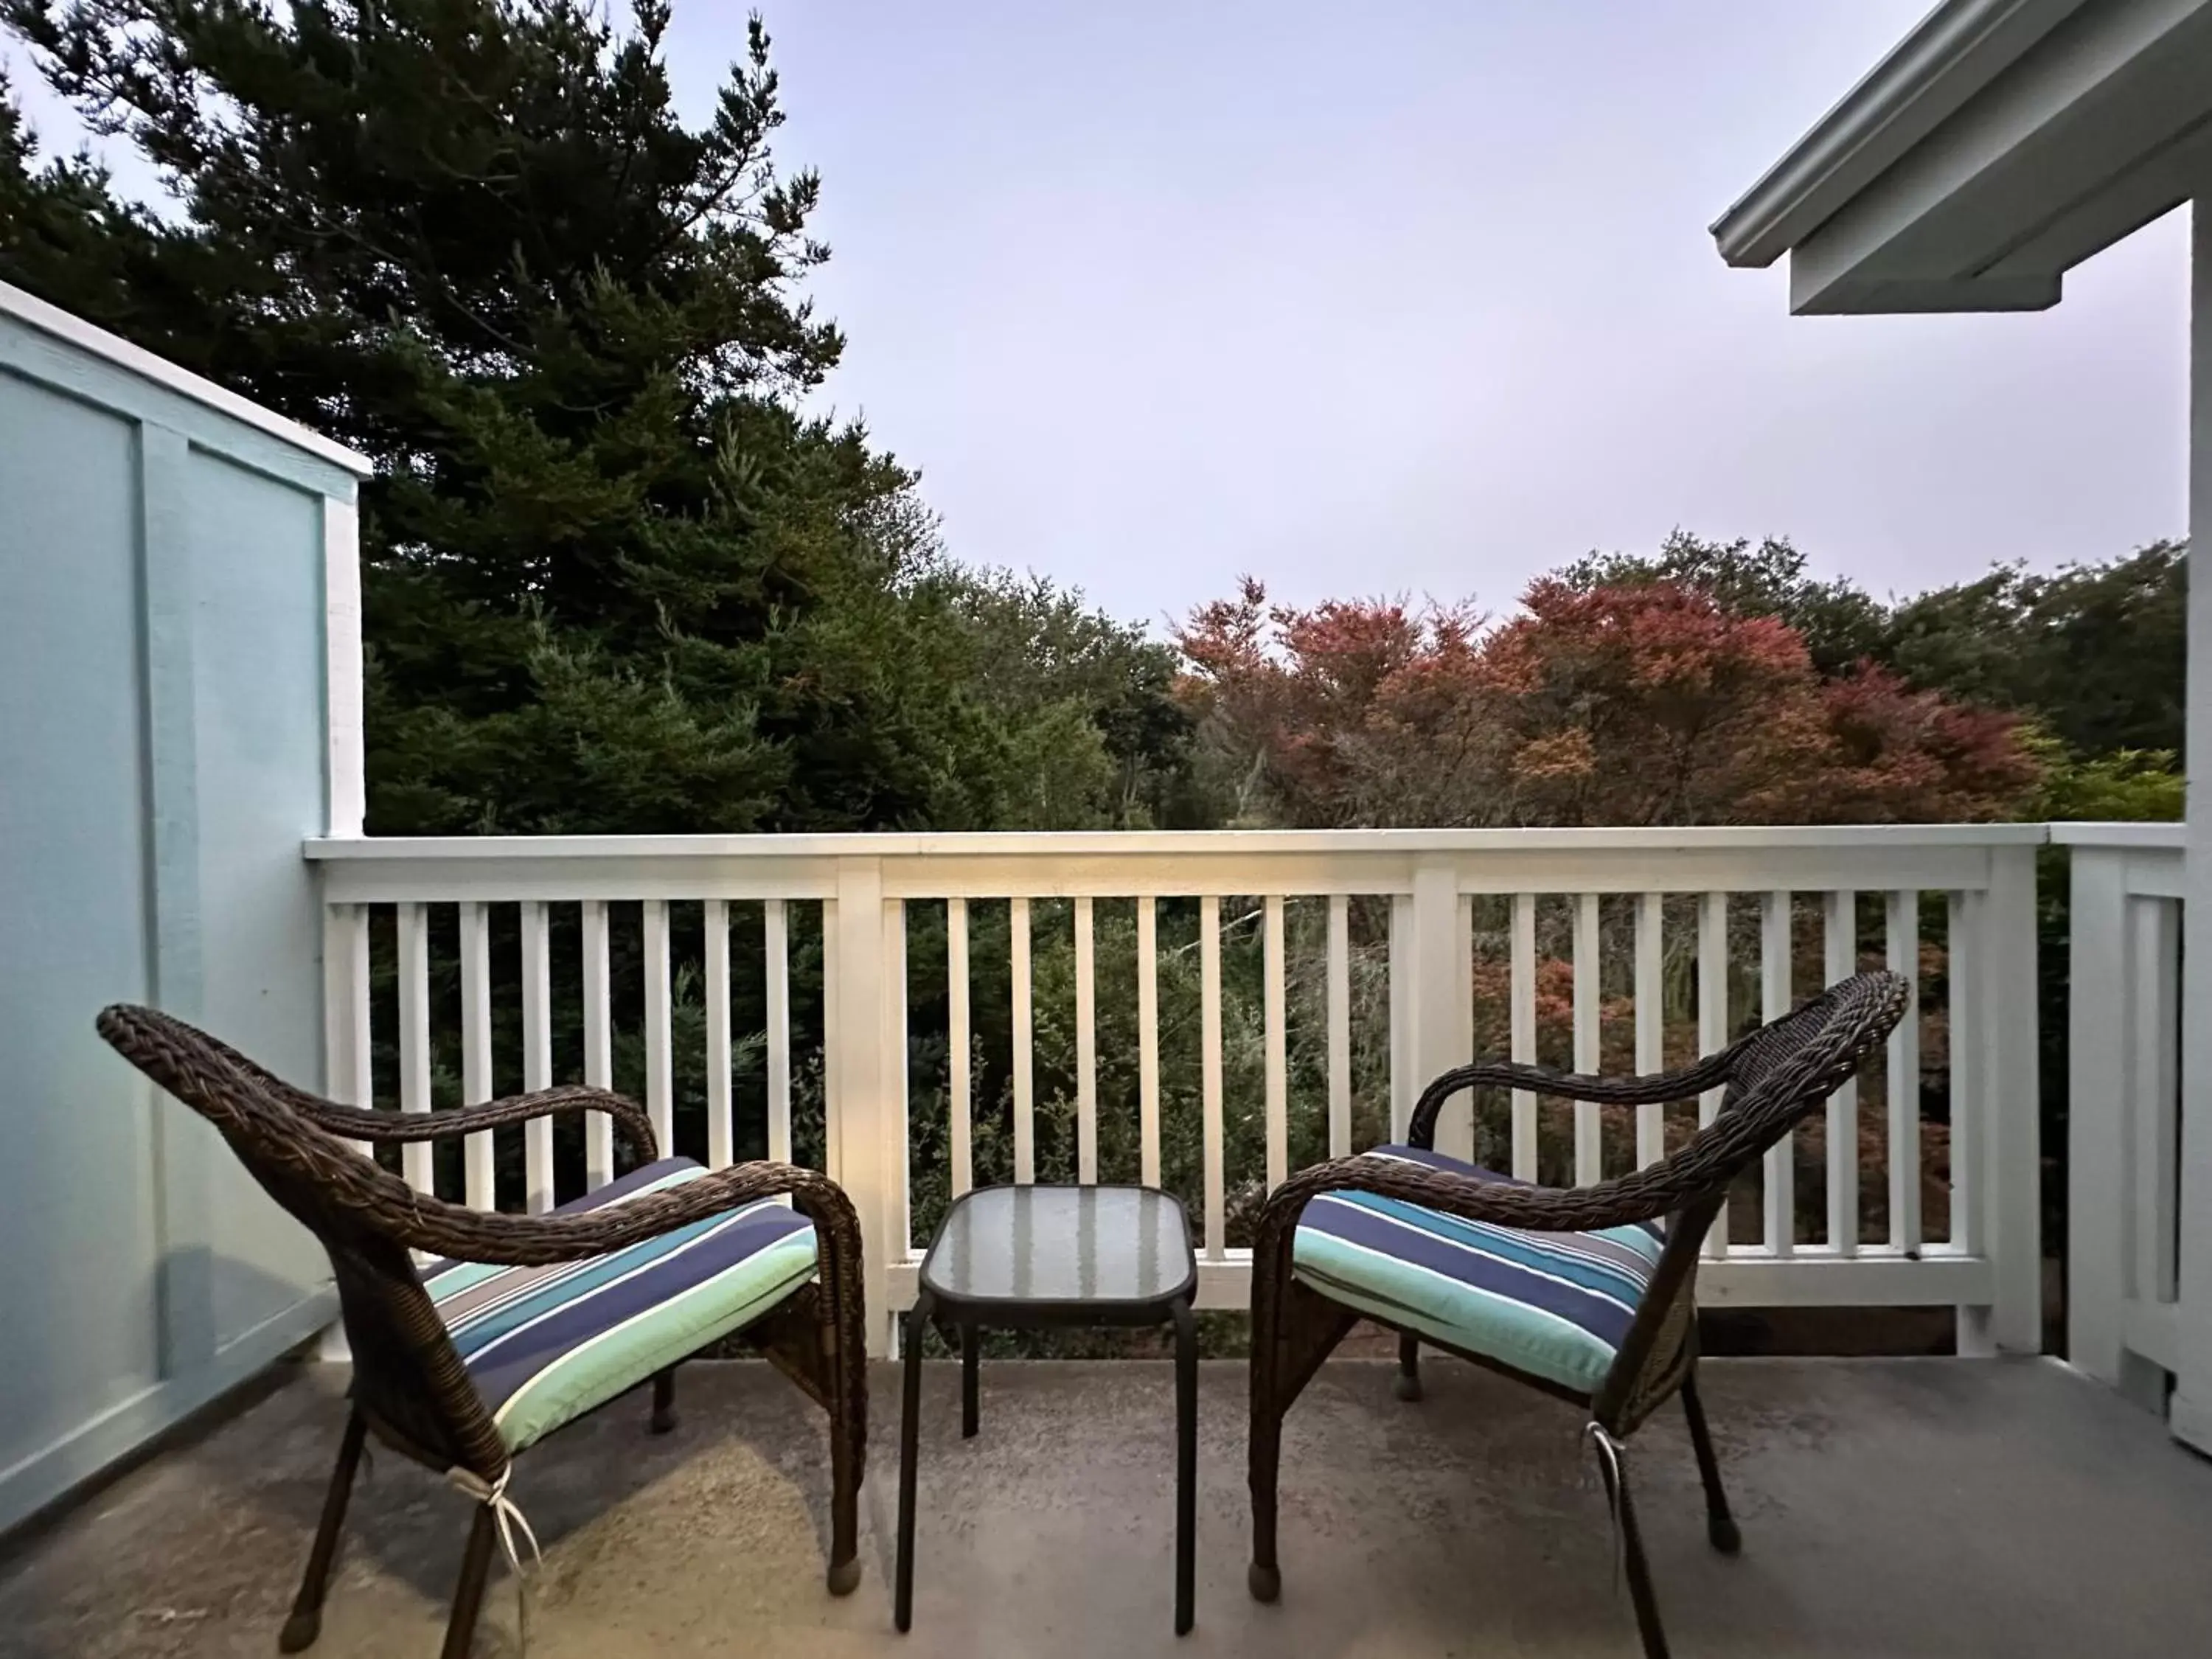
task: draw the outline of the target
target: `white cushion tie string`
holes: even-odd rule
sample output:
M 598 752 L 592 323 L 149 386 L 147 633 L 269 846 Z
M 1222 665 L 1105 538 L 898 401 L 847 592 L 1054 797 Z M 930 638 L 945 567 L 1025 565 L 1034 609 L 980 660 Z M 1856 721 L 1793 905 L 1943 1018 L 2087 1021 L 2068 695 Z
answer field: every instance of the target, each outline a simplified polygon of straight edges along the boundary
M 542 1551 L 529 1521 L 507 1490 L 514 1468 L 510 1462 L 494 1481 L 488 1481 L 472 1471 L 460 1466 L 451 1467 L 445 1476 L 450 1484 L 488 1509 L 495 1520 L 501 1548 L 514 1576 L 518 1596 L 518 1642 L 526 1654 L 527 1641 L 526 1571 L 521 1564 L 515 1534 L 518 1528 L 532 1551 L 533 1565 L 542 1565 Z

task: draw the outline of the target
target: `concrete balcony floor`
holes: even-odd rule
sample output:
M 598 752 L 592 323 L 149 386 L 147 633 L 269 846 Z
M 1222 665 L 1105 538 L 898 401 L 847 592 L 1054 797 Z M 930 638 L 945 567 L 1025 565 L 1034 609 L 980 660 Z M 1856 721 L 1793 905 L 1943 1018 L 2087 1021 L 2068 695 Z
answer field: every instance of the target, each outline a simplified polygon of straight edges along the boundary
M 532 1659 L 750 1653 L 793 1658 L 1264 1655 L 1272 1659 L 1387 1659 L 1444 1655 L 1632 1656 L 1637 1645 L 1599 1489 L 1572 1411 L 1456 1364 L 1431 1360 L 1425 1402 L 1396 1402 L 1387 1364 L 1342 1360 L 1324 1370 L 1289 1421 L 1285 1456 L 1282 1601 L 1267 1607 L 1248 1599 L 1243 1365 L 1209 1364 L 1202 1376 L 1198 1627 L 1180 1642 L 1171 1635 L 1171 1380 L 1157 1363 L 986 1364 L 981 1437 L 958 1439 L 956 1370 L 935 1365 L 927 1379 L 915 1628 L 894 1633 L 888 1595 L 896 1498 L 896 1373 L 875 1374 L 875 1452 L 863 1498 L 862 1588 L 841 1601 L 822 1590 L 826 1451 L 818 1415 L 765 1366 L 702 1364 L 681 1374 L 678 1431 L 648 1437 L 643 1398 L 621 1401 L 522 1459 L 514 1488 L 547 1551 L 528 1586 Z M 2171 1656 L 2212 1650 L 2212 1465 L 2173 1445 L 2155 1421 L 2051 1362 L 1760 1359 L 1707 1362 L 1705 1395 L 1747 1544 L 1735 1560 L 1709 1551 L 1687 1437 L 1670 1408 L 1631 1448 L 1640 1508 L 1675 1652 L 1687 1656 Z M 171 1449 L 0 1553 L 0 1652 L 49 1659 L 273 1654 L 342 1423 L 342 1370 L 307 1366 L 248 1410 Z M 465 1502 L 429 1474 L 384 1454 L 357 1492 L 316 1654 L 332 1659 L 434 1654 L 467 1518 Z M 514 1586 L 496 1567 L 475 1652 L 518 1654 Z

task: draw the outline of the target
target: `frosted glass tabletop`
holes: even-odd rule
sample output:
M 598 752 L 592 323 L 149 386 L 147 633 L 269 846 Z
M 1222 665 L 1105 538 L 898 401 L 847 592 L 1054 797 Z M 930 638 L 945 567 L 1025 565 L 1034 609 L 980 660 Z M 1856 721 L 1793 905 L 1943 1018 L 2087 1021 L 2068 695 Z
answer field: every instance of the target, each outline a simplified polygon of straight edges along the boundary
M 1024 1309 L 1066 1318 L 1161 1312 L 1194 1289 L 1194 1261 L 1184 1210 L 1173 1196 L 1153 1189 L 1123 1186 L 1020 1186 L 980 1188 L 955 1201 L 921 1267 L 921 1288 L 948 1304 L 985 1304 L 1018 1320 Z

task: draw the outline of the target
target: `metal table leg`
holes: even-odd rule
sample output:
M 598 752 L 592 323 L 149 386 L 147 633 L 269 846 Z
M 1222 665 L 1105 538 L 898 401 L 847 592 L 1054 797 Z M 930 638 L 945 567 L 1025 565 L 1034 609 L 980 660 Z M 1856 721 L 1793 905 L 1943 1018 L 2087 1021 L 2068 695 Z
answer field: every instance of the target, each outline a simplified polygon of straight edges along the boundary
M 908 1631 L 911 1623 L 914 1551 L 916 1500 L 916 1473 L 922 1346 L 933 1299 L 925 1290 L 905 1317 L 903 1334 L 905 1346 L 901 1441 L 901 1480 L 899 1494 L 895 1581 L 895 1626 L 900 1632 Z
M 1177 1437 L 1176 1633 L 1180 1636 L 1189 1632 L 1194 1620 L 1194 1570 L 1196 1491 L 1197 1346 L 1194 1316 L 1190 1302 L 1176 1304 L 1176 1352 Z
M 975 1437 L 978 1431 L 979 1419 L 979 1376 L 980 1337 L 979 1328 L 972 1322 L 961 1326 L 962 1364 L 962 1433 L 963 1438 Z

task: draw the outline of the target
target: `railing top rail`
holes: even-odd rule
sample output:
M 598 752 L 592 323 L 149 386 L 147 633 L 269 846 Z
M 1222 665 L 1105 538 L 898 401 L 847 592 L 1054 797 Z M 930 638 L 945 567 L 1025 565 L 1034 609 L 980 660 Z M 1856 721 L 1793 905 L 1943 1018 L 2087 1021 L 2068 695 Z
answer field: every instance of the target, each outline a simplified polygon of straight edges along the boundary
M 1894 825 L 1813 825 L 1426 830 L 1015 832 L 309 838 L 302 848 L 310 860 L 591 860 L 654 858 L 778 859 L 968 857 L 1061 859 L 1172 857 L 1200 852 L 1210 854 L 1427 854 L 1775 849 L 1978 848 L 2040 845 L 2054 838 L 2054 830 L 2172 831 L 2179 846 L 2179 825 L 2048 825 L 2041 823 L 1940 823 Z M 2111 844 L 2165 845 L 2161 841 L 2120 839 Z
M 2186 848 L 2186 824 L 2175 822 L 2148 823 L 2129 822 L 2074 822 L 2051 823 L 2048 827 L 2052 844 L 2095 848 L 2100 848 L 2182 853 Z

